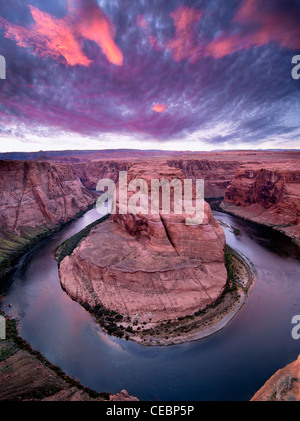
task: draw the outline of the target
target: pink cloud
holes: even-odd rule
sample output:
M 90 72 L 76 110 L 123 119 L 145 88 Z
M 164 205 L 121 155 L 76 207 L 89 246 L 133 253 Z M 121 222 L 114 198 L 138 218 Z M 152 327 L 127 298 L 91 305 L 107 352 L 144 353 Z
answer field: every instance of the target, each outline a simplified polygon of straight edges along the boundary
M 229 31 L 225 31 L 207 45 L 205 49 L 205 53 L 216 58 L 220 58 L 239 50 L 247 49 L 256 46 L 263 46 L 271 42 L 275 42 L 283 47 L 295 50 L 300 49 L 300 27 L 299 23 L 294 15 L 288 11 L 282 12 L 278 12 L 275 7 L 277 2 L 271 7 L 269 7 L 270 3 L 253 0 L 245 0 L 245 1 L 234 17 L 234 22 L 240 26 L 240 29 L 234 34 Z
M 181 6 L 173 12 L 170 15 L 174 21 L 175 31 L 175 35 L 170 41 L 165 44 L 166 48 L 171 49 L 174 61 L 180 61 L 184 59 L 192 58 L 194 54 L 198 52 L 199 47 L 196 39 L 195 38 L 195 28 L 196 24 L 200 22 L 203 12 L 203 11 L 192 8 Z
M 109 62 L 119 66 L 123 64 L 123 55 L 121 51 L 114 41 L 115 35 L 115 31 L 114 26 L 106 15 L 105 16 L 95 3 L 91 3 L 86 10 L 82 8 L 80 2 L 73 2 L 68 0 L 68 14 L 60 19 L 55 17 L 32 6 L 29 6 L 34 22 L 29 28 L 17 25 L 10 24 L 9 22 L 2 20 L 5 30 L 5 36 L 16 41 L 19 46 L 30 49 L 40 57 L 50 57 L 58 62 L 73 66 L 78 65 L 89 66 L 91 62 L 87 57 L 82 48 L 82 42 L 84 38 L 95 42 L 101 49 Z
M 137 26 L 139 26 L 148 37 L 148 40 L 153 49 L 157 50 L 161 50 L 163 48 L 162 47 L 159 42 L 159 41 L 156 36 L 151 35 L 151 29 L 144 15 L 138 15 L 136 21 Z
M 166 110 L 168 106 L 167 104 L 162 104 L 158 103 L 154 105 L 152 109 L 154 111 L 158 113 L 162 113 Z
M 145 18 L 144 15 L 138 15 L 136 19 L 136 23 L 137 25 L 145 30 L 149 30 L 147 29 L 149 28 L 148 23 Z

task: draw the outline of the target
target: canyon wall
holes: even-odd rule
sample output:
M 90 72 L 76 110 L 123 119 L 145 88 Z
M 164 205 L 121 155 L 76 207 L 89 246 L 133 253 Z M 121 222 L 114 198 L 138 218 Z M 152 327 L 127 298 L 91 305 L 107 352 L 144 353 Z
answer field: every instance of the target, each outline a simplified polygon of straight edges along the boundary
M 214 303 L 223 293 L 227 279 L 227 274 L 224 261 L 225 237 L 223 230 L 214 218 L 209 205 L 205 202 L 203 223 L 199 225 L 186 225 L 184 215 L 164 214 L 160 211 L 158 215 L 146 214 L 115 214 L 108 220 L 95 227 L 73 252 L 61 262 L 59 272 L 62 286 L 73 299 L 93 307 L 99 304 L 130 318 L 135 323 L 158 323 L 164 320 L 173 320 L 181 316 L 190 315 Z M 158 179 L 162 178 L 183 180 L 186 175 L 180 170 L 162 163 L 147 162 L 133 164 L 128 173 L 128 181 L 138 177 L 148 181 L 154 178 Z
M 290 162 L 289 164 L 273 165 L 264 166 L 260 165 L 243 165 L 238 169 L 236 174 L 230 185 L 226 190 L 224 202 L 220 205 L 224 210 L 236 215 L 255 222 L 270 226 L 284 233 L 292 238 L 298 245 L 300 242 L 300 164 L 297 162 Z
M 75 164 L 71 165 L 75 175 L 81 180 L 85 187 L 92 189 L 96 189 L 97 184 L 100 179 L 110 179 L 117 183 L 120 171 L 128 171 L 132 164 L 132 161 L 124 160 L 93 160 L 86 163 Z
M 231 181 L 234 177 L 236 171 L 240 164 L 239 160 L 219 160 L 197 159 L 179 159 L 177 160 L 168 160 L 167 162 L 170 166 L 181 169 L 184 173 L 186 178 L 194 179 L 204 179 L 205 183 L 205 198 L 215 198 L 224 197 L 225 191 Z
M 73 218 L 78 212 L 86 210 L 94 200 L 93 193 L 89 190 L 95 189 L 99 179 L 108 178 L 118 182 L 119 171 L 127 171 L 138 166 L 155 169 L 152 173 L 153 178 L 157 178 L 157 170 L 162 166 L 181 171 L 185 178 L 205 180 L 205 198 L 224 197 L 226 192 L 226 197 L 223 205 L 224 209 L 243 217 L 277 228 L 294 238 L 299 238 L 299 223 L 297 217 L 299 213 L 299 183 L 296 171 L 300 156 L 299 152 L 245 151 L 211 152 L 206 153 L 198 152 L 176 152 L 162 153 L 160 157 L 157 151 L 121 151 L 116 150 L 111 155 L 109 151 L 90 151 L 86 153 L 73 152 L 53 153 L 47 156 L 37 154 L 36 161 L 0 161 L 0 235 L 1 239 L 0 252 L 0 267 L 3 260 L 19 254 L 33 238 L 37 239 L 53 228 Z M 248 175 L 261 171 L 257 177 Z M 47 162 L 37 160 L 46 158 Z
M 198 179 L 205 179 L 205 197 L 208 198 L 224 197 L 225 191 L 233 178 L 237 169 L 240 164 L 239 160 L 228 161 L 224 160 L 186 159 L 158 159 L 142 158 L 138 160 L 134 159 L 120 160 L 93 160 L 87 163 L 73 164 L 72 167 L 75 173 L 87 188 L 95 189 L 98 181 L 104 178 L 109 178 L 116 182 L 118 181 L 119 171 L 127 171 L 133 166 L 143 164 L 149 168 L 149 163 L 153 163 L 156 168 L 160 165 L 166 165 L 180 170 L 184 173 L 185 177 L 193 180 Z M 156 178 L 155 173 L 152 177 Z
M 0 261 L 8 259 L 18 253 L 35 238 L 37 238 L 49 230 L 59 226 L 73 218 L 80 212 L 84 211 L 95 202 L 95 196 L 85 188 L 70 166 L 66 165 L 36 162 L 0 161 L 0 237 L 1 241 L 0 250 Z
M 95 188 L 98 181 L 102 178 L 108 178 L 118 181 L 118 175 L 119 171 L 127 171 L 134 165 L 143 164 L 148 167 L 150 161 L 156 168 L 160 165 L 165 165 L 182 170 L 186 178 L 193 179 L 204 179 L 205 185 L 205 198 L 220 198 L 225 196 L 225 191 L 235 176 L 237 169 L 242 165 L 260 165 L 267 168 L 275 163 L 279 166 L 285 166 L 290 164 L 294 165 L 300 158 L 300 153 L 296 152 L 282 151 L 278 152 L 268 151 L 243 151 L 209 152 L 205 153 L 197 152 L 190 153 L 184 152 L 169 152 L 169 156 L 162 152 L 160 156 L 154 156 L 151 152 L 145 151 L 138 158 L 129 152 L 126 155 L 123 151 L 116 152 L 105 159 L 99 159 L 100 152 L 93 155 L 88 155 L 89 160 L 85 162 L 77 163 L 72 164 L 73 170 L 87 188 Z

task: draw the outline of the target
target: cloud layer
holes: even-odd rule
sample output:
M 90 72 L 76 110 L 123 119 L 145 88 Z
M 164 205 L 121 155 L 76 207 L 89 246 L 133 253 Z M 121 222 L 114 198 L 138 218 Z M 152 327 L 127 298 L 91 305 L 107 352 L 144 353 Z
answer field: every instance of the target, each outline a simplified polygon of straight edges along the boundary
M 82 46 L 83 39 L 87 39 L 96 43 L 100 48 L 110 62 L 116 65 L 122 65 L 123 59 L 122 53 L 114 41 L 115 29 L 109 18 L 104 15 L 94 2 L 84 4 L 73 0 L 68 2 L 68 13 L 62 18 L 57 18 L 30 5 L 29 7 L 34 23 L 26 27 L 12 24 L 3 19 L 2 21 L 5 31 L 5 36 L 11 40 L 15 40 L 18 45 L 27 49 L 39 57 L 49 57 L 63 64 L 73 66 L 77 65 L 88 66 L 91 62 L 83 51 Z
M 58 132 L 67 134 L 76 133 L 85 137 L 99 138 L 99 147 L 104 136 L 127 137 L 143 142 L 181 142 L 189 141 L 189 148 L 197 149 L 199 144 L 212 148 L 251 146 L 259 147 L 267 142 L 277 148 L 279 139 L 282 145 L 299 145 L 300 82 L 291 78 L 292 57 L 300 52 L 300 3 L 296 0 L 229 0 L 225 2 L 221 0 L 169 0 L 165 2 L 151 2 L 123 0 L 55 0 L 48 2 L 37 0 L 12 0 L 0 5 L 0 22 L 1 54 L 5 56 L 7 63 L 7 80 L 0 82 L 0 135 L 30 142 L 30 132 L 50 139 Z

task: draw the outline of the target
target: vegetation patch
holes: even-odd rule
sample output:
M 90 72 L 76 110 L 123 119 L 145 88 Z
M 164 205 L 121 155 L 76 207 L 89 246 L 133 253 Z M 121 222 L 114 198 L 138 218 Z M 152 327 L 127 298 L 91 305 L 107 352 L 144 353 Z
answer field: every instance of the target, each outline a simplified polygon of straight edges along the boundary
M 236 228 L 233 228 L 233 234 L 236 236 L 240 236 L 241 234 L 240 230 Z
M 49 228 L 43 225 L 38 227 L 32 228 L 27 227 L 22 229 L 22 227 L 20 236 L 9 232 L 1 228 L 0 229 L 0 278 L 4 277 L 6 273 L 11 270 L 14 265 L 19 257 L 27 251 L 34 245 L 40 241 L 44 237 L 52 233 L 60 227 Z
M 119 324 L 124 321 L 127 323 L 130 322 L 130 318 L 127 316 L 125 317 L 117 312 L 106 308 L 100 304 L 99 304 L 94 307 L 88 306 L 90 305 L 85 303 L 81 305 L 94 316 L 96 320 L 99 324 L 108 334 L 116 336 L 121 338 L 125 335 L 125 331 L 128 332 L 133 333 L 132 329 L 129 325 L 126 329 L 123 325 Z
M 87 226 L 82 230 L 74 235 L 64 242 L 57 248 L 56 253 L 56 260 L 59 267 L 61 262 L 66 256 L 67 256 L 71 255 L 75 248 L 77 247 L 81 240 L 87 237 L 92 229 L 94 227 L 103 222 L 109 218 L 109 214 L 95 221 Z

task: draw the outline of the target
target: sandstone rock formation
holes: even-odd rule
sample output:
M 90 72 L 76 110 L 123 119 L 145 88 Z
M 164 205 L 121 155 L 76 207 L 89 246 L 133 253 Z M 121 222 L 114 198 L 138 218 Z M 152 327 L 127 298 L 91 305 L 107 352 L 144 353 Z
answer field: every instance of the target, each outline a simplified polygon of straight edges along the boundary
M 292 222 L 291 214 L 299 211 L 289 207 L 294 205 L 299 196 L 295 191 L 296 183 L 285 183 L 288 188 L 283 196 L 287 205 L 283 212 L 278 210 L 278 201 L 271 206 L 271 201 L 265 209 L 266 203 L 256 203 L 253 195 L 252 202 L 243 207 L 237 206 L 238 200 L 233 203 L 229 193 L 234 191 L 229 187 L 239 166 L 250 166 L 271 171 L 275 164 L 278 169 L 294 169 L 299 162 L 300 153 L 292 151 L 237 151 L 215 152 L 173 152 L 117 150 L 115 151 L 78 151 L 24 154 L 12 153 L 4 157 L 30 159 L 24 162 L 12 161 L 0 161 L 0 273 L 9 263 L 7 259 L 20 254 L 31 241 L 48 232 L 49 228 L 59 225 L 74 217 L 77 212 L 85 210 L 95 200 L 90 189 L 94 189 L 101 178 L 108 178 L 118 182 L 119 171 L 127 171 L 138 165 L 156 168 L 166 165 L 182 172 L 187 179 L 205 179 L 205 198 L 223 197 L 228 186 L 226 202 L 227 208 L 239 215 L 264 223 L 274 225 L 289 235 L 295 238 L 299 237 L 298 223 Z M 233 189 L 241 190 L 248 187 L 239 185 L 248 177 L 240 176 L 232 183 Z M 289 201 L 285 198 L 291 193 Z M 263 190 L 261 195 L 266 197 Z
M 234 177 L 236 171 L 240 164 L 240 160 L 226 160 L 222 159 L 218 160 L 200 159 L 183 159 L 169 160 L 167 161 L 170 166 L 182 169 L 186 177 L 186 178 L 197 179 L 205 179 L 205 198 L 215 198 L 224 197 L 225 191 L 231 181 Z
M 237 169 L 242 165 L 260 165 L 265 168 L 275 163 L 279 166 L 293 165 L 299 161 L 300 155 L 298 152 L 280 151 L 276 152 L 270 151 L 235 151 L 213 152 L 171 152 L 167 153 L 162 151 L 160 154 L 156 151 L 127 151 L 122 150 L 112 152 L 108 154 L 103 151 L 95 152 L 88 155 L 74 155 L 67 162 L 67 157 L 57 158 L 52 158 L 59 161 L 72 163 L 71 159 L 75 160 L 77 156 L 79 156 L 82 162 L 73 164 L 72 166 L 76 174 L 87 188 L 95 188 L 98 181 L 102 178 L 109 178 L 118 181 L 118 171 L 127 171 L 134 165 L 143 163 L 147 166 L 150 161 L 156 167 L 160 164 L 176 168 L 182 170 L 186 178 L 197 179 L 204 179 L 205 183 L 205 198 L 215 198 L 224 197 L 226 189 L 234 178 Z
M 75 176 L 73 169 L 69 165 L 34 162 L 0 161 L 0 236 L 1 240 L 0 253 L 0 259 L 8 258 L 15 252 L 17 248 L 21 248 L 33 238 L 46 231 L 70 220 L 80 211 L 84 211 L 95 202 L 95 196 L 85 188 L 79 178 Z
M 125 160 L 90 160 L 92 161 L 82 164 L 73 164 L 72 167 L 76 175 L 82 182 L 86 187 L 92 189 L 96 189 L 97 184 L 100 179 L 110 179 L 117 183 L 120 171 L 127 171 L 131 165 L 131 161 Z
M 300 162 L 287 164 L 262 166 L 260 165 L 244 165 L 239 168 L 234 179 L 226 190 L 224 202 L 220 206 L 225 210 L 243 218 L 269 226 L 279 230 L 294 239 L 296 243 L 300 244 Z
M 288 365 L 282 369 L 278 370 L 252 398 L 251 401 L 300 401 L 300 354 L 297 360 Z
M 140 323 L 159 322 L 191 314 L 215 302 L 222 294 L 225 287 L 227 276 L 224 260 L 225 238 L 223 230 L 214 219 L 209 205 L 205 203 L 203 224 L 186 226 L 184 215 L 166 215 L 161 212 L 157 215 L 144 215 L 120 214 L 112 215 L 111 219 L 94 228 L 86 239 L 82 240 L 77 248 L 61 262 L 59 272 L 62 285 L 71 297 L 80 302 L 94 307 L 98 304 L 127 316 Z M 184 174 L 180 169 L 172 168 L 165 164 L 154 166 L 153 162 L 133 164 L 128 173 L 128 181 L 134 178 L 141 178 L 145 180 L 165 178 L 173 178 L 184 179 Z
M 110 395 L 109 400 L 112 401 L 139 401 L 139 399 L 133 396 L 129 395 L 127 391 L 124 388 L 121 392 L 114 395 Z

